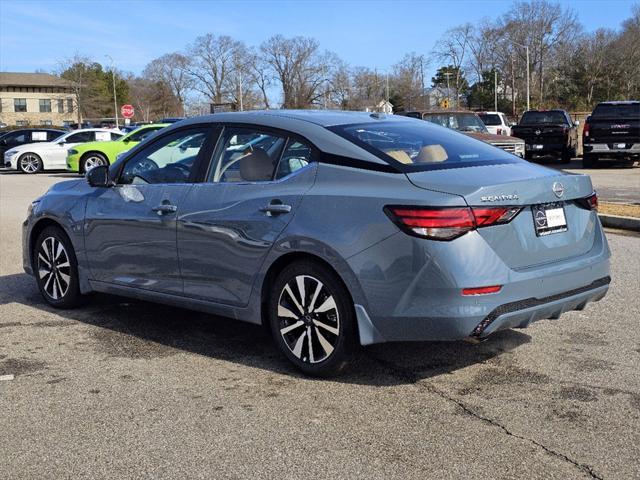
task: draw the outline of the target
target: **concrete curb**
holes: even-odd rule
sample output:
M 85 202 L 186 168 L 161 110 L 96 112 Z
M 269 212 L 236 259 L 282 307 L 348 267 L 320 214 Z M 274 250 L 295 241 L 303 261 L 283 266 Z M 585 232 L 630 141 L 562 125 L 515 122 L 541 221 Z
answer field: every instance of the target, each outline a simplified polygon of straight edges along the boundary
M 604 227 L 614 228 L 635 231 L 640 233 L 640 218 L 630 217 L 626 216 L 622 216 L 599 214 L 600 221 Z

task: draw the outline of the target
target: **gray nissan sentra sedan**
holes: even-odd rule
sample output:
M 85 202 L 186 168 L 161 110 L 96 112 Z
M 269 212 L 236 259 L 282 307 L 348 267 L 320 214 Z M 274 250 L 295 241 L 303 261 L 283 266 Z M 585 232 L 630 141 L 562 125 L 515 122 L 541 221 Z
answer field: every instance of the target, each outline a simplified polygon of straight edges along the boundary
M 487 144 L 422 120 L 378 114 L 329 111 L 267 111 L 218 114 L 181 121 L 151 136 L 109 166 L 96 167 L 83 179 L 61 182 L 32 203 L 23 231 L 24 269 L 34 275 L 44 299 L 54 307 L 67 308 L 78 305 L 84 295 L 95 290 L 214 313 L 268 326 L 279 348 L 293 364 L 309 375 L 333 375 L 346 365 L 351 347 L 391 341 L 481 339 L 501 329 L 526 327 L 535 320 L 554 318 L 604 297 L 610 282 L 608 245 L 597 215 L 597 199 L 588 176 L 567 174 L 535 165 Z

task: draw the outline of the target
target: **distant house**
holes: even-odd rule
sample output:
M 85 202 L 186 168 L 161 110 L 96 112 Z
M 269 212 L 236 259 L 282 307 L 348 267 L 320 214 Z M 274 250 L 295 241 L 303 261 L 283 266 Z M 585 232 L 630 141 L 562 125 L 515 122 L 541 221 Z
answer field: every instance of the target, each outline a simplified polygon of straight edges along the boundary
M 384 100 L 383 100 L 374 106 L 371 106 L 365 107 L 365 111 L 368 112 L 379 112 L 383 113 L 392 114 L 393 112 L 393 104 L 388 101 Z
M 64 79 L 45 73 L 30 73 L 0 72 L 0 121 L 9 125 L 25 126 L 32 125 L 42 125 L 61 126 L 74 122 L 77 103 L 72 83 Z

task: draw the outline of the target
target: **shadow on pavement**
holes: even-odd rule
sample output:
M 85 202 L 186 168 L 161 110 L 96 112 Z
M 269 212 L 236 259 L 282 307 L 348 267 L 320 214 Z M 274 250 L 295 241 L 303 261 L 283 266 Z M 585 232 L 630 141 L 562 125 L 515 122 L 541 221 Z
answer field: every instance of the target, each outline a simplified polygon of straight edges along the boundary
M 74 310 L 55 310 L 45 303 L 36 287 L 34 279 L 25 274 L 0 276 L 0 306 L 12 303 L 18 303 L 42 311 L 54 313 L 65 319 L 96 327 L 91 332 L 97 352 L 111 356 L 137 358 L 155 358 L 173 355 L 178 350 L 304 379 L 279 352 L 263 327 L 226 318 L 163 305 L 100 294 L 89 295 L 85 305 Z M 530 341 L 529 335 L 513 330 L 507 330 L 496 334 L 482 344 L 474 345 L 463 342 L 409 342 L 375 345 L 357 351 L 350 367 L 342 376 L 332 379 L 337 382 L 383 386 L 412 383 L 420 380 L 447 373 L 490 359 Z

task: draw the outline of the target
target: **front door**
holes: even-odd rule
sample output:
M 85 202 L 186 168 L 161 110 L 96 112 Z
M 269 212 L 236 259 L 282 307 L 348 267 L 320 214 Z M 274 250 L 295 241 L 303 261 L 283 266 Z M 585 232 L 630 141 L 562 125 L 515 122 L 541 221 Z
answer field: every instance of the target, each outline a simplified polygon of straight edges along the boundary
M 190 188 L 200 159 L 201 148 L 211 130 L 210 126 L 198 126 L 174 131 L 158 138 L 126 161 L 118 175 L 117 185 L 111 188 L 98 189 L 87 203 L 85 227 L 85 245 L 93 280 L 169 293 L 182 293 L 183 289 L 178 262 L 176 238 L 176 223 L 183 200 Z M 174 161 L 173 151 L 188 137 L 196 146 L 192 151 L 193 155 Z
M 247 305 L 256 276 L 268 252 L 294 215 L 302 195 L 313 185 L 316 169 L 313 150 L 304 140 L 293 138 L 285 133 L 264 132 L 257 128 L 227 127 L 223 132 L 213 159 L 207 181 L 194 186 L 185 199 L 178 223 L 178 250 L 186 295 L 220 303 L 241 306 Z

